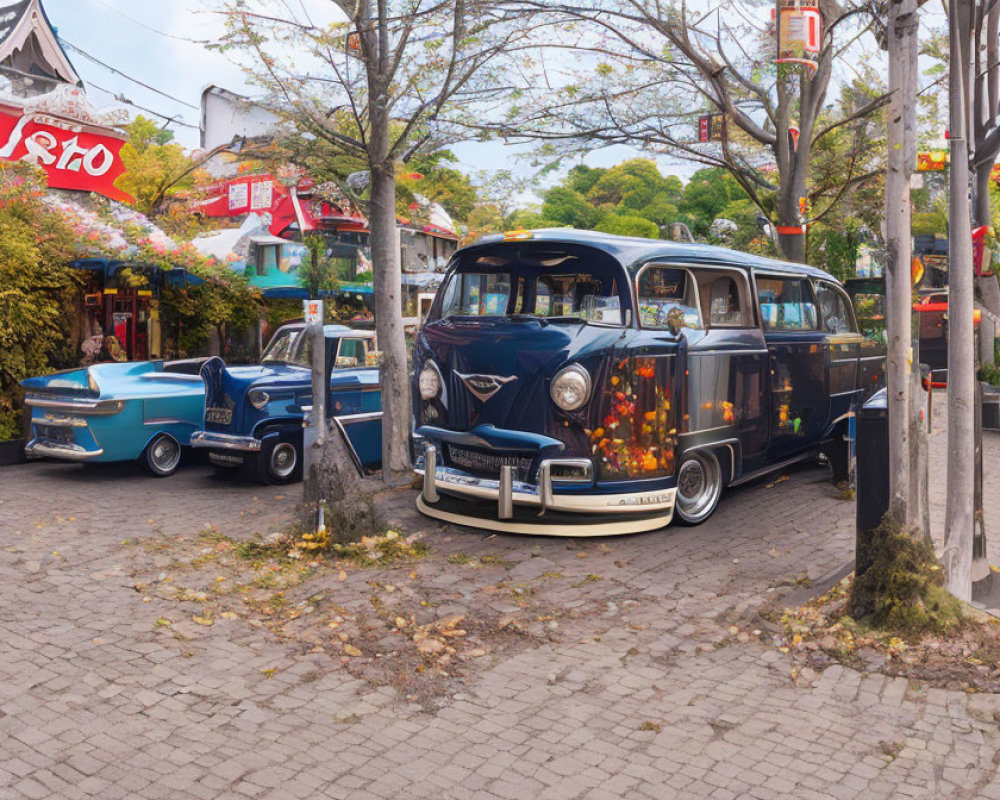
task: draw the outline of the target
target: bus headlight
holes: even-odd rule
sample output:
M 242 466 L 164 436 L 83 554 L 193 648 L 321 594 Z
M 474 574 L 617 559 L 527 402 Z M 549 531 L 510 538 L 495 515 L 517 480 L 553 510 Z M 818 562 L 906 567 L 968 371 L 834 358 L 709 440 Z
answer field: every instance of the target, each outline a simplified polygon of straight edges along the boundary
M 583 407 L 589 399 L 591 392 L 591 379 L 589 373 L 581 366 L 573 364 L 560 371 L 552 381 L 550 388 L 550 395 L 554 403 L 561 409 L 568 412 L 576 411 Z

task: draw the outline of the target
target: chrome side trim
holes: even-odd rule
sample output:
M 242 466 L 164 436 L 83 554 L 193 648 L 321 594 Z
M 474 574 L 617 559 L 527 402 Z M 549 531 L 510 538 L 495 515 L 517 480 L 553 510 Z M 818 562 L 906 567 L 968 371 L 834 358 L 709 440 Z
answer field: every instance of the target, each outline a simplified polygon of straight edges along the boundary
M 331 387 L 330 392 L 332 394 L 347 392 L 374 392 L 381 391 L 381 384 L 362 384 L 364 385 L 352 386 L 339 386 Z
M 751 481 L 755 479 L 782 469 L 807 459 L 813 455 L 815 451 L 811 450 L 786 460 L 763 468 L 741 476 L 732 482 L 729 486 L 738 486 Z
M 204 431 L 196 431 L 191 436 L 190 443 L 193 448 L 207 448 L 233 450 L 249 452 L 258 452 L 261 448 L 261 441 L 251 436 L 240 436 Z
M 35 458 L 52 457 L 66 460 L 79 461 L 86 461 L 100 457 L 104 453 L 103 449 L 88 451 L 79 445 L 71 444 L 60 444 L 40 442 L 32 440 L 25 447 L 25 455 L 29 458 Z
M 164 381 L 199 384 L 204 381 L 199 374 L 160 371 L 158 372 L 147 373 L 137 376 L 137 379 L 141 381 Z
M 683 454 L 697 450 L 714 449 L 724 447 L 728 447 L 730 454 L 730 478 L 727 485 L 735 485 L 735 479 L 737 466 L 737 462 L 742 460 L 737 458 L 737 452 L 736 448 L 740 448 L 740 456 L 742 445 L 738 438 L 731 438 L 697 445 L 683 449 Z M 702 431 L 692 432 L 695 433 L 701 433 Z M 733 426 L 724 426 L 728 428 Z M 691 434 L 685 434 L 686 437 Z
M 179 424 L 192 424 L 190 421 L 177 418 L 150 418 L 145 420 L 143 424 L 153 426 Z
M 358 422 L 369 421 L 377 419 L 381 419 L 383 415 L 382 411 L 376 412 L 368 412 L 344 415 L 336 415 L 331 418 L 344 422 Z
M 768 349 L 719 349 L 711 349 L 701 350 L 689 349 L 687 353 L 689 357 L 697 356 L 702 357 L 718 357 L 730 355 L 769 355 Z M 741 328 L 732 328 L 732 330 L 758 330 L 754 328 L 739 327 Z
M 120 413 L 125 408 L 125 400 L 105 400 L 101 401 L 85 400 L 76 400 L 41 396 L 37 395 L 28 395 L 25 399 L 25 404 L 31 407 L 78 413 L 109 415 Z

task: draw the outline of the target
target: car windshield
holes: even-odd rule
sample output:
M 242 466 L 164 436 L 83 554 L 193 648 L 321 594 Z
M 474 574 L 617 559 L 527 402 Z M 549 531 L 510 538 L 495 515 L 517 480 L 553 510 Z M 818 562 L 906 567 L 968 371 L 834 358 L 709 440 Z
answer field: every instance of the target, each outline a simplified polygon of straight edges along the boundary
M 620 325 L 624 324 L 623 294 L 627 304 L 627 281 L 622 270 L 614 265 L 594 259 L 586 259 L 566 251 L 542 252 L 537 248 L 514 254 L 513 258 L 481 256 L 455 270 L 442 290 L 438 318 L 461 317 L 528 317 L 551 321 Z
M 278 331 L 267 347 L 261 359 L 261 364 L 276 363 L 296 364 L 303 366 L 310 366 L 311 350 L 309 338 L 304 335 L 304 329 L 291 328 Z

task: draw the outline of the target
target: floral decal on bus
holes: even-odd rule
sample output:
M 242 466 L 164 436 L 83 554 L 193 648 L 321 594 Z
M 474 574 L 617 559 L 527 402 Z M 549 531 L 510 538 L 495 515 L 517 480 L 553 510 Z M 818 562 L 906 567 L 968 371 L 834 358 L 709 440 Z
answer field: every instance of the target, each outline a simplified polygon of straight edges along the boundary
M 676 429 L 669 387 L 670 358 L 633 358 L 614 361 L 601 407 L 605 411 L 598 428 L 587 431 L 600 480 L 616 480 L 641 477 L 653 478 L 672 474 L 674 468 Z

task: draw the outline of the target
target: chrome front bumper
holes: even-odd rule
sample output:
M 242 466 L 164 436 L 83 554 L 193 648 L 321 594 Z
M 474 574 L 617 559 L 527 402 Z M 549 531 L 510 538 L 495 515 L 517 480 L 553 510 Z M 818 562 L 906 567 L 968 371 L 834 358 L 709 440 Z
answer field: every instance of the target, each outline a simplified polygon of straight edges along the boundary
M 647 512 L 652 515 L 672 517 L 676 496 L 676 488 L 613 494 L 590 492 L 554 492 L 553 468 L 573 460 L 546 460 L 540 465 L 538 485 L 514 480 L 514 467 L 502 466 L 499 479 L 479 478 L 449 467 L 437 466 L 437 448 L 433 445 L 425 444 L 423 464 L 414 471 L 423 478 L 421 499 L 425 507 L 431 507 L 439 501 L 439 491 L 481 501 L 491 501 L 497 503 L 497 520 L 511 520 L 514 504 L 541 508 L 540 517 L 547 511 L 577 514 L 634 514 Z
M 191 435 L 190 443 L 193 448 L 205 448 L 225 450 L 233 450 L 245 452 L 260 452 L 262 441 L 251 436 L 239 436 L 206 431 L 197 431 Z
M 104 453 L 103 449 L 86 451 L 82 446 L 74 444 L 60 444 L 49 442 L 40 442 L 32 439 L 25 447 L 25 455 L 29 458 L 42 458 L 49 457 L 74 461 L 86 461 L 98 458 Z

